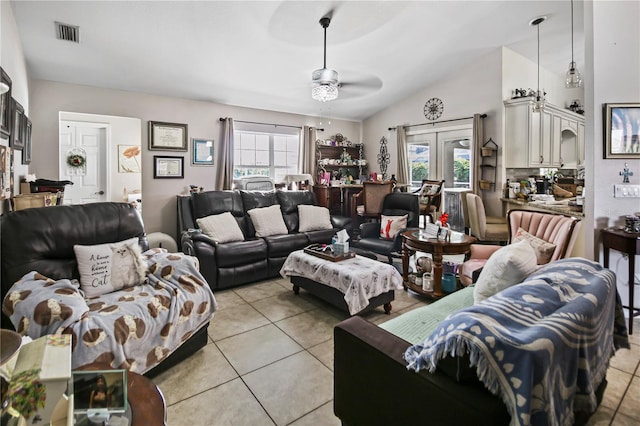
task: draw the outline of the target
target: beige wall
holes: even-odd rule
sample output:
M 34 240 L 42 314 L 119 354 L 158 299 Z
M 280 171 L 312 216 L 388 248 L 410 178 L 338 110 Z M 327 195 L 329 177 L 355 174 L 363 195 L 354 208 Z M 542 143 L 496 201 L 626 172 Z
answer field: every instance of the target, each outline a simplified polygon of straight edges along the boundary
M 19 102 L 24 108 L 26 116 L 31 117 L 30 111 L 29 92 L 29 78 L 24 55 L 15 22 L 12 9 L 9 1 L 0 1 L 0 64 L 12 81 L 12 91 L 11 96 Z M 29 170 L 28 166 L 22 164 L 22 151 L 14 151 L 14 195 L 19 193 L 19 186 L 20 178 L 25 177 Z M 0 139 L 0 145 L 8 146 L 8 140 L 4 139 Z M 4 204 L 0 203 L 0 213 L 4 208 Z
M 253 121 L 298 126 L 307 125 L 326 128 L 324 132 L 318 133 L 318 138 L 326 138 L 340 132 L 354 142 L 359 142 L 361 122 L 327 119 L 196 101 L 46 81 L 34 80 L 31 86 L 31 106 L 33 126 L 33 141 L 34 152 L 31 172 L 42 178 L 58 178 L 58 164 L 51 158 L 57 158 L 58 140 L 58 118 L 61 111 L 131 117 L 142 119 L 142 169 L 143 215 L 147 232 L 163 232 L 176 237 L 176 196 L 187 193 L 187 189 L 190 184 L 201 186 L 208 190 L 214 189 L 216 172 L 219 162 L 218 154 L 221 129 L 220 117 L 230 116 L 237 120 Z M 210 167 L 191 166 L 189 152 L 148 151 L 147 130 L 149 120 L 188 124 L 188 137 L 214 138 L 215 165 Z M 153 155 L 180 155 L 185 157 L 185 179 L 153 179 Z
M 622 178 L 619 174 L 626 161 L 635 175 L 630 178 L 631 184 L 640 184 L 640 160 L 621 160 L 603 159 L 603 103 L 640 102 L 640 21 L 640 2 L 624 1 L 598 1 L 585 3 L 585 24 L 587 63 L 585 71 L 586 137 L 586 158 L 587 180 L 584 185 L 591 194 L 586 197 L 586 221 L 589 231 L 585 236 L 588 256 L 592 255 L 597 259 L 601 259 L 601 241 L 598 230 L 608 226 L 623 225 L 625 215 L 640 211 L 640 199 L 622 199 L 613 197 L 613 185 L 622 183 Z M 623 259 L 619 253 L 612 250 L 610 268 L 616 272 L 619 292 L 624 303 L 628 300 L 628 259 Z M 640 281 L 640 256 L 635 257 L 636 282 Z M 635 307 L 640 306 L 640 294 L 636 290 Z

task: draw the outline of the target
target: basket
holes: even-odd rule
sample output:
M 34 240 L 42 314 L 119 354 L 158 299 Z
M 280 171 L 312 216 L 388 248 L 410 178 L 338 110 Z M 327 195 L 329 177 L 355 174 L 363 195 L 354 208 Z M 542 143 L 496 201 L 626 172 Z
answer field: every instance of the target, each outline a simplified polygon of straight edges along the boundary
M 488 180 L 481 180 L 480 179 L 479 184 L 480 189 L 490 189 L 493 182 Z
M 54 193 L 46 192 L 41 192 L 39 193 L 31 194 L 27 194 L 17 195 L 13 197 L 13 210 L 16 211 L 25 209 L 29 208 L 46 207 L 55 206 L 57 203 L 58 194 Z
M 491 147 L 482 147 L 481 150 L 481 156 L 486 157 L 488 157 L 493 156 L 493 155 L 496 150 L 495 148 Z

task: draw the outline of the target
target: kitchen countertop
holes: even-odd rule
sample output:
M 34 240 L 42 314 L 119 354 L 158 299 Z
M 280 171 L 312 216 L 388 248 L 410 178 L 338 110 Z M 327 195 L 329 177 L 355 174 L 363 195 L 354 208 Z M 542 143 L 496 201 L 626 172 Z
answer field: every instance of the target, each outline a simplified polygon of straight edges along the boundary
M 545 204 L 537 202 L 533 202 L 520 199 L 501 198 L 501 201 L 506 204 L 514 204 L 529 209 L 536 209 L 555 212 L 563 214 L 582 218 L 584 215 L 584 211 L 576 211 L 571 209 L 568 205 L 560 204 Z

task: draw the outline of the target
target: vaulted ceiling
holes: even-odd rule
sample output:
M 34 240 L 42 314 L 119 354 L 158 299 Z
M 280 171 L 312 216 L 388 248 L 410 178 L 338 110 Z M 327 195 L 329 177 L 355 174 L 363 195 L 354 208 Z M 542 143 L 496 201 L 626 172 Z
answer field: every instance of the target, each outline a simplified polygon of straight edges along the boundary
M 540 54 L 542 66 L 560 75 L 565 73 L 571 58 L 571 6 L 569 0 L 547 1 L 348 1 L 344 2 L 312 1 L 11 1 L 30 74 L 33 78 L 317 116 L 362 120 L 444 77 L 456 69 L 504 45 L 535 62 L 537 55 L 536 28 L 527 25 L 532 18 L 545 14 L 549 19 L 540 28 Z M 344 85 L 337 100 L 325 103 L 312 100 L 310 94 L 311 72 L 323 66 L 323 30 L 318 21 L 328 13 L 333 17 L 327 32 L 327 67 L 335 69 Z M 578 0 L 574 4 L 575 28 L 575 56 L 580 70 L 584 67 L 583 2 Z M 79 26 L 79 44 L 56 39 L 55 21 Z

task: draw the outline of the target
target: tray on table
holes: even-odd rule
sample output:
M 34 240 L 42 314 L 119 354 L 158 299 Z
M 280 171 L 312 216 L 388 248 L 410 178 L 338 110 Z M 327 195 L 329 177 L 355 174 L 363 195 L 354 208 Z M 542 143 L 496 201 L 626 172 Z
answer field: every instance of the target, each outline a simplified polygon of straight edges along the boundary
M 356 253 L 351 251 L 336 255 L 331 251 L 330 246 L 326 245 L 314 244 L 303 249 L 304 252 L 311 255 L 327 260 L 334 262 L 336 262 L 356 257 Z

